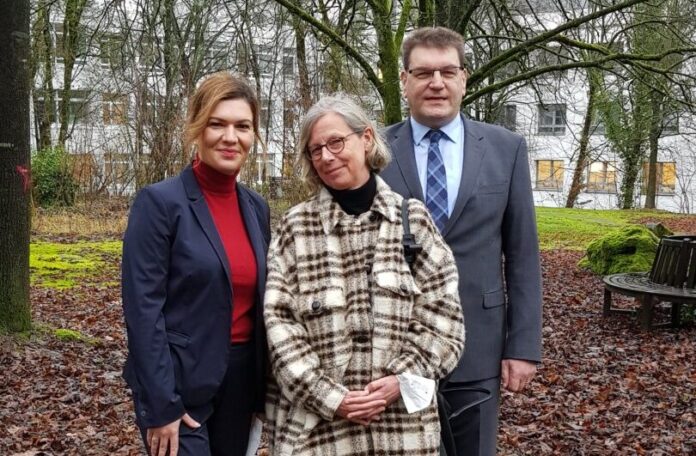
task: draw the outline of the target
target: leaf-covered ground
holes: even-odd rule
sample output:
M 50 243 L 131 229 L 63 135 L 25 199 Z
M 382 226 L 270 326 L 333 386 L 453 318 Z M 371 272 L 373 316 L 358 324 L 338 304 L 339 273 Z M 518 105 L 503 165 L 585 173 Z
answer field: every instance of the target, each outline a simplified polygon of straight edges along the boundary
M 641 331 L 632 317 L 601 318 L 602 286 L 599 278 L 575 267 L 582 253 L 565 250 L 548 250 L 543 253 L 545 299 L 544 316 L 544 363 L 527 394 L 504 394 L 501 409 L 500 454 L 561 455 L 696 455 L 696 327 Z M 36 284 L 32 287 L 33 317 L 38 330 L 24 337 L 0 336 L 0 422 L 4 431 L 0 435 L 0 455 L 143 455 L 134 422 L 131 403 L 120 373 L 125 357 L 125 342 L 118 288 L 118 252 L 107 252 L 97 276 L 92 276 L 82 285 L 67 289 L 52 289 Z M 55 336 L 56 328 L 75 330 L 82 340 Z M 629 300 L 620 299 L 618 305 L 632 306 Z

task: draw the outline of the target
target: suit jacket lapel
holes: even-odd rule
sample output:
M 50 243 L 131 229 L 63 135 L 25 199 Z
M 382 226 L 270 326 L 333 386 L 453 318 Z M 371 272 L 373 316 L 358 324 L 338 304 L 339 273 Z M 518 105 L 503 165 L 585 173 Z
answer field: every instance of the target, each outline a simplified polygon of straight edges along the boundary
M 254 207 L 246 190 L 239 186 L 237 186 L 240 209 L 256 260 L 257 266 L 257 289 L 259 296 L 263 296 L 263 289 L 265 288 L 266 266 L 266 259 L 263 236 Z
M 403 125 L 393 133 L 393 140 L 389 141 L 394 151 L 393 156 L 401 172 L 405 182 L 412 196 L 424 202 L 424 197 L 420 182 L 418 175 L 413 142 L 413 138 L 410 120 L 407 118 Z
M 464 147 L 463 169 L 457 197 L 452 213 L 444 227 L 442 235 L 446 236 L 461 215 L 474 190 L 482 161 L 486 151 L 483 146 L 483 137 L 476 125 L 462 117 L 464 124 L 466 137 Z
M 185 189 L 188 197 L 191 201 L 190 205 L 195 216 L 208 240 L 211 244 L 223 267 L 227 277 L 230 282 L 230 289 L 232 289 L 230 270 L 228 259 L 225 252 L 224 247 L 218 233 L 202 192 L 199 187 L 192 170 L 189 165 L 181 174 Z

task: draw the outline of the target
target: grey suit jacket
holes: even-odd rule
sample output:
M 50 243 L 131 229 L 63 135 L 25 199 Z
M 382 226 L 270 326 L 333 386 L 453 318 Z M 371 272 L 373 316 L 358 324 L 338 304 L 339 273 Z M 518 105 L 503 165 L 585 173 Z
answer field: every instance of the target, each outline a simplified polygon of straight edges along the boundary
M 452 214 L 444 228 L 443 235 L 454 254 L 459 274 L 459 292 L 464 312 L 466 332 L 466 345 L 464 354 L 452 376 L 451 381 L 472 381 L 495 377 L 500 374 L 500 362 L 502 358 L 520 359 L 539 362 L 541 358 L 541 318 L 542 304 L 539 250 L 526 144 L 522 137 L 500 127 L 464 119 L 465 131 L 464 159 L 460 186 Z M 411 126 L 408 120 L 387 128 L 385 135 L 393 153 L 393 160 L 380 175 L 394 190 L 404 196 L 424 200 L 415 162 Z

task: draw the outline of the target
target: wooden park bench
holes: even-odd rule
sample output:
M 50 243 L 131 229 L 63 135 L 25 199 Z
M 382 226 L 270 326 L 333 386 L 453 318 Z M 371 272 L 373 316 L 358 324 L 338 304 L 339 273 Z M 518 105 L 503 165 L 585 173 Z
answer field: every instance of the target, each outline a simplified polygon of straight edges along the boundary
M 640 325 L 647 329 L 652 327 L 670 325 L 677 328 L 680 324 L 680 314 L 682 304 L 696 304 L 696 235 L 694 236 L 669 236 L 661 239 L 650 272 L 613 274 L 604 277 L 603 281 L 605 286 L 603 312 L 604 317 L 614 314 L 627 313 L 635 314 L 637 310 L 612 308 L 611 294 L 614 292 L 636 298 L 640 305 L 637 312 Z M 671 302 L 671 323 L 656 325 L 652 324 L 655 306 L 661 302 Z

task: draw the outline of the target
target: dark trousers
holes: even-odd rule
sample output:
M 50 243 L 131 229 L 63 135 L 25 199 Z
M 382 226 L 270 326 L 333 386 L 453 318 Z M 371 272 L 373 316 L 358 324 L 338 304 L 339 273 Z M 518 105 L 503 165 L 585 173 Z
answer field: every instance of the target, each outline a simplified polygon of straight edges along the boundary
M 489 400 L 464 412 L 450 422 L 457 452 L 456 456 L 492 456 L 496 454 L 500 377 L 480 381 L 466 382 L 449 382 L 446 388 L 457 387 L 474 387 L 483 388 L 491 392 L 492 396 Z M 452 410 L 456 410 L 481 398 L 481 393 L 466 391 L 455 391 L 443 393 Z
M 201 427 L 193 430 L 181 422 L 179 430 L 179 456 L 245 456 L 247 447 L 253 409 L 253 402 L 255 385 L 253 381 L 254 363 L 254 347 L 253 343 L 231 345 L 227 371 L 219 389 L 212 401 L 213 412 L 207 419 L 200 423 Z M 146 429 L 140 428 L 141 433 L 147 449 Z

